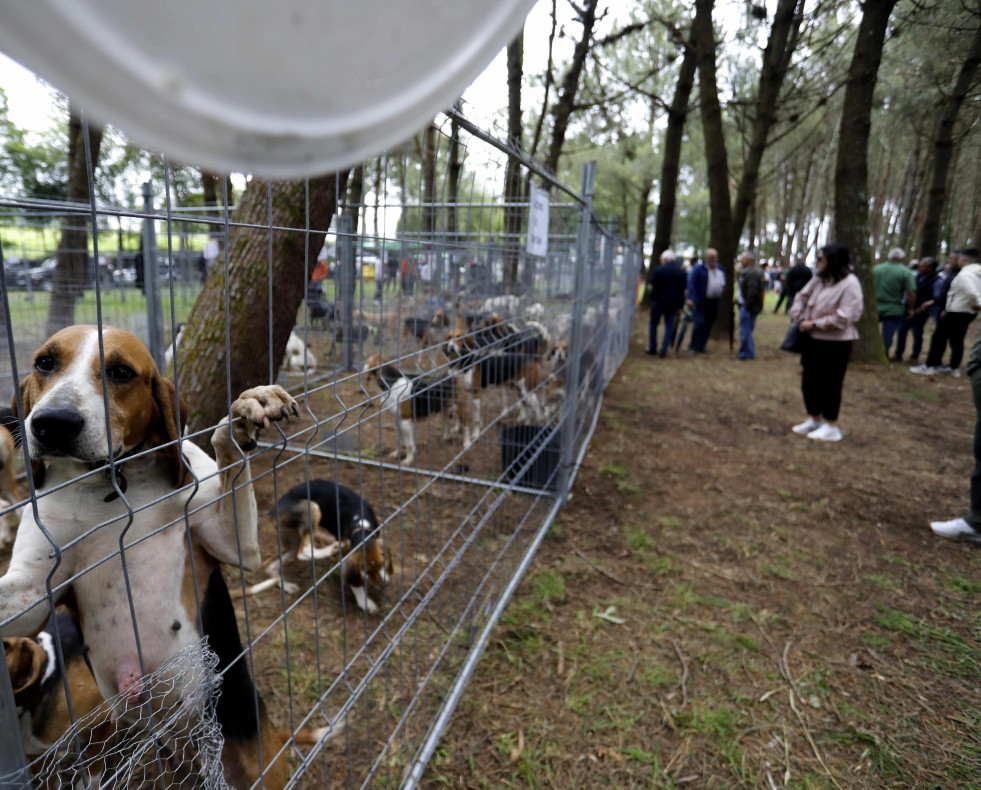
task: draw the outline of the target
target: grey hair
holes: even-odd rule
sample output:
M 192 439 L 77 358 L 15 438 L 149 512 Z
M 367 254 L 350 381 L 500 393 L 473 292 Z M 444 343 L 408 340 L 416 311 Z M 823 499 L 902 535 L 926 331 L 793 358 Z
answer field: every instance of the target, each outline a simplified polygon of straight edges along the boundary
M 660 262 L 663 263 L 676 260 L 677 257 L 675 252 L 670 248 L 661 253 Z
M 755 261 L 756 255 L 755 257 L 755 253 L 751 250 L 746 249 L 742 254 L 748 257 L 750 260 Z
M 888 254 L 888 260 L 898 262 L 904 261 L 906 256 L 905 251 L 901 248 L 896 247 L 890 250 Z

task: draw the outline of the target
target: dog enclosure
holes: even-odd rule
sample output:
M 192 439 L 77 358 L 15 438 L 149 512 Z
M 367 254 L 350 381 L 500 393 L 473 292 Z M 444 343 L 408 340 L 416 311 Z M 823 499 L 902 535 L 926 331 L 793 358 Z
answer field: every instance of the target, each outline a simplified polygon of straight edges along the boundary
M 174 181 L 187 173 L 160 161 L 163 179 L 146 182 L 138 204 L 122 205 L 95 191 L 87 204 L 0 197 L 0 241 L 4 258 L 0 364 L 0 398 L 9 403 L 52 327 L 53 264 L 7 265 L 56 256 L 63 228 L 71 224 L 85 236 L 90 273 L 74 287 L 74 321 L 123 328 L 143 340 L 191 409 L 206 396 L 228 403 L 235 399 L 232 370 L 247 360 L 230 345 L 250 320 L 268 337 L 268 380 L 284 386 L 298 402 L 300 415 L 266 429 L 251 457 L 263 560 L 281 554 L 287 527 L 273 505 L 287 490 L 316 478 L 339 482 L 371 504 L 381 523 L 369 540 L 382 540 L 395 569 L 386 587 L 368 589 L 378 611 L 363 612 L 341 578 L 341 562 L 356 562 L 363 548 L 341 549 L 347 556 L 284 562 L 275 586 L 251 595 L 246 588 L 265 576 L 225 565 L 243 648 L 238 658 L 265 702 L 271 722 L 288 735 L 278 755 L 261 754 L 261 763 L 287 760 L 290 787 L 415 787 L 423 781 L 426 767 L 510 598 L 568 494 L 599 414 L 604 389 L 625 356 L 631 332 L 641 250 L 591 209 L 595 165 L 584 165 L 581 183 L 571 188 L 455 109 L 403 146 L 336 179 L 328 225 L 316 225 L 320 196 L 309 182 L 293 186 L 302 203 L 297 224 L 284 228 L 273 215 L 279 186 L 253 182 L 237 190 L 239 201 L 256 194 L 269 207 L 265 222 L 244 218 L 226 191 L 219 207 L 180 205 Z M 194 706 L 200 720 L 159 710 L 106 736 L 96 749 L 80 702 L 68 711 L 74 726 L 24 773 L 27 759 L 17 738 L 0 738 L 0 784 L 222 785 L 214 766 L 223 735 L 212 723 L 222 675 L 203 646 L 175 658 L 207 700 Z M 213 365 L 226 383 L 221 391 L 204 393 L 183 371 L 210 347 L 193 333 L 203 325 L 194 305 L 235 278 L 243 233 L 251 234 L 264 280 L 246 295 L 254 307 L 243 315 L 217 310 L 221 330 Z M 406 436 L 397 432 L 393 401 L 371 373 L 374 354 L 397 367 L 418 393 L 448 380 L 454 393 L 433 414 L 409 420 L 415 458 L 406 463 Z M 468 391 L 465 374 L 476 358 L 522 358 L 522 372 L 506 384 Z M 273 360 L 272 346 L 283 339 L 273 317 L 284 281 L 294 277 L 304 288 L 284 360 Z M 53 492 L 31 486 L 24 451 L 17 448 L 22 500 L 4 505 L 0 518 L 13 516 Z M 0 681 L 0 726 L 8 735 L 20 729 L 12 689 Z M 304 250 L 295 271 L 274 274 L 282 238 L 291 238 Z M 55 613 L 71 579 L 34 604 Z M 475 358 L 453 353 L 448 337 L 480 347 Z M 504 185 L 533 185 L 531 202 L 506 197 L 529 191 Z M 191 426 L 193 438 L 210 436 L 211 425 Z M 173 674 L 145 682 L 147 694 Z M 0 569 L 6 570 L 11 549 L 0 549 Z M 179 756 L 194 749 L 194 770 Z

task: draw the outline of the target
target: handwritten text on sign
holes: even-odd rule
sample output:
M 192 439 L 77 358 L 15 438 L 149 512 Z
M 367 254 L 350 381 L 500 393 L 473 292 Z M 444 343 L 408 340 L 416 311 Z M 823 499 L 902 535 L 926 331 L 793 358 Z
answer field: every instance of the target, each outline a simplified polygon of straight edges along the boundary
M 532 183 L 530 194 L 529 218 L 526 250 L 528 254 L 543 257 L 547 255 L 549 230 L 549 193 Z

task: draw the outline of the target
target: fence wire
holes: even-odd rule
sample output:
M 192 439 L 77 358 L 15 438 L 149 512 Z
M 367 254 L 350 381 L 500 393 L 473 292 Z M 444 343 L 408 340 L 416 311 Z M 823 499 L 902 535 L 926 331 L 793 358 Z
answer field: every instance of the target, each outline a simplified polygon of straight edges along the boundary
M 258 543 L 265 568 L 248 571 L 242 554 L 221 571 L 232 600 L 217 624 L 200 613 L 213 584 L 194 570 L 196 513 L 212 504 L 200 492 L 217 492 L 235 512 L 242 553 L 250 519 L 222 475 L 194 466 L 189 484 L 142 503 L 126 496 L 127 471 L 156 456 L 143 446 L 108 464 L 92 463 L 83 478 L 33 484 L 23 451 L 0 448 L 0 462 L 20 473 L 13 492 L 0 489 L 0 519 L 21 520 L 14 552 L 32 536 L 56 559 L 37 596 L 11 605 L 11 548 L 0 548 L 0 618 L 14 694 L 0 685 L 0 725 L 23 735 L 16 749 L 0 748 L 0 783 L 26 787 L 24 755 L 54 768 L 32 781 L 45 786 L 165 786 L 178 772 L 185 783 L 275 787 L 416 786 L 501 614 L 567 494 L 598 417 L 604 389 L 627 353 L 641 252 L 591 212 L 592 165 L 576 188 L 557 183 L 531 161 L 454 111 L 399 149 L 366 163 L 350 175 L 325 227 L 311 227 L 310 186 L 303 227 L 274 226 L 270 185 L 268 224 L 243 220 L 228 192 L 218 208 L 177 206 L 166 162 L 164 181 L 147 185 L 139 205 L 119 206 L 96 196 L 83 205 L 0 196 L 0 239 L 4 261 L 0 350 L 0 397 L 17 405 L 17 381 L 31 374 L 34 355 L 58 320 L 51 310 L 57 261 L 70 253 L 87 261 L 74 285 L 74 322 L 125 329 L 144 342 L 190 408 L 203 396 L 178 375 L 194 346 L 180 331 L 212 278 L 241 266 L 234 234 L 247 232 L 264 252 L 264 285 L 254 293 L 256 321 L 271 325 L 277 237 L 290 232 L 305 242 L 304 293 L 281 366 L 270 361 L 269 382 L 281 384 L 298 403 L 298 415 L 264 431 L 248 455 L 258 513 Z M 183 696 L 175 703 L 172 684 L 138 681 L 140 704 L 157 723 L 122 729 L 126 716 L 99 717 L 99 734 L 152 764 L 135 778 L 86 763 L 91 718 L 112 709 L 104 676 L 97 696 L 80 692 L 118 652 L 81 623 L 86 682 L 68 682 L 80 668 L 56 635 L 35 634 L 49 614 L 72 615 L 89 573 L 123 581 L 126 598 L 115 612 L 133 631 L 140 673 L 152 673 L 159 648 L 143 603 L 165 591 L 146 588 L 159 574 L 138 572 L 141 552 L 176 567 L 189 624 L 218 654 L 216 684 L 207 671 L 186 673 Z M 182 719 L 217 711 L 225 779 L 214 779 L 206 752 L 177 766 L 193 738 L 168 751 L 161 727 L 176 703 Z M 546 255 L 527 253 L 529 204 L 505 194 L 505 183 L 538 184 L 550 192 Z M 44 516 L 78 506 L 85 491 L 104 478 L 122 503 L 113 517 L 79 515 L 74 533 Z M 49 648 L 46 672 L 18 674 L 15 634 Z M 39 731 L 41 703 L 64 709 L 62 732 Z M 115 384 L 102 372 L 96 386 L 109 422 Z M 84 249 L 63 249 L 66 227 L 89 239 Z M 147 513 L 168 513 L 153 529 L 137 533 Z M 165 509 L 165 499 L 195 494 L 186 507 Z M 222 355 L 228 380 L 236 363 L 228 346 Z M 14 433 L 31 429 L 13 416 L 5 421 Z M 221 335 L 232 340 L 243 327 L 229 323 Z M 242 721 L 263 722 L 255 735 Z M 70 565 L 76 554 L 92 561 Z

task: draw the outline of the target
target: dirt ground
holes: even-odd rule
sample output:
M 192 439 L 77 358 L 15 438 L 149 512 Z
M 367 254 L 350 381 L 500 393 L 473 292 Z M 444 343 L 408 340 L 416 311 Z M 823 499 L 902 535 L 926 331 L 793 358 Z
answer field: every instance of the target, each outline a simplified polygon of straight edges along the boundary
M 797 358 L 776 349 L 787 322 L 766 310 L 757 328 L 758 359 L 750 363 L 732 360 L 726 343 L 713 340 L 705 357 L 646 357 L 646 314 L 639 315 L 629 356 L 606 393 L 601 419 L 573 492 L 509 609 L 428 769 L 425 787 L 512 788 L 672 787 L 945 788 L 981 786 L 981 682 L 981 625 L 974 597 L 981 591 L 979 546 L 932 537 L 927 522 L 963 514 L 967 503 L 974 412 L 967 379 L 914 377 L 905 367 L 850 366 L 845 383 L 839 445 L 819 443 L 789 432 L 803 417 Z

